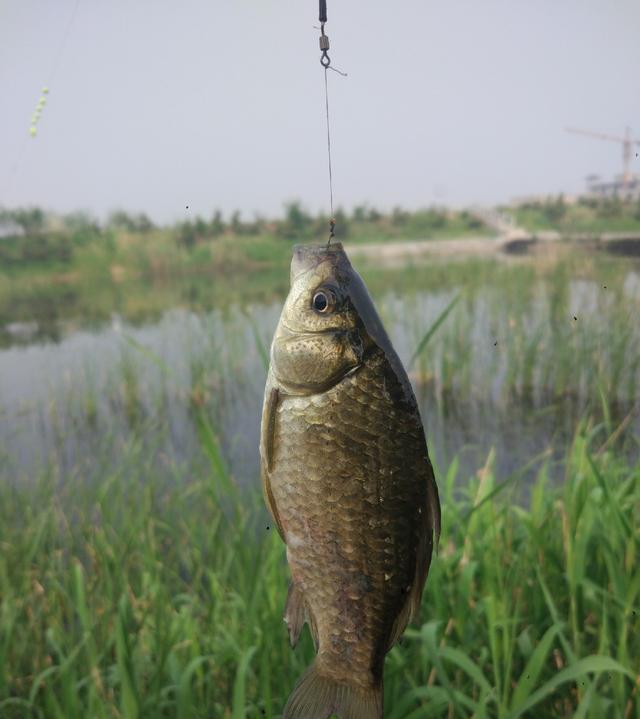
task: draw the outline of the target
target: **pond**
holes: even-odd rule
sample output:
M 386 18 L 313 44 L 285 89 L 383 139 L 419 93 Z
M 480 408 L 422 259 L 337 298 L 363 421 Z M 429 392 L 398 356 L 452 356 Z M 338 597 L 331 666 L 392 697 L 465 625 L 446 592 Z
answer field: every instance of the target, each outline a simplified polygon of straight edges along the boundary
M 0 480 L 12 482 L 34 481 L 43 473 L 52 473 L 61 483 L 71 474 L 90 481 L 103 481 L 115 474 L 124 474 L 132 481 L 186 481 L 209 470 L 202 440 L 203 426 L 212 429 L 235 481 L 244 486 L 258 483 L 258 436 L 268 348 L 287 289 L 287 268 L 235 278 L 200 276 L 170 282 L 52 288 L 52 295 L 18 296 L 1 308 L 0 391 Z M 441 262 L 389 270 L 369 264 L 360 268 L 392 340 L 409 373 L 418 397 L 431 455 L 441 476 L 455 463 L 460 482 L 481 469 L 491 454 L 501 481 L 522 470 L 523 483 L 544 464 L 552 478 L 562 479 L 564 455 L 578 428 L 599 434 L 602 444 L 622 425 L 615 442 L 619 451 L 637 455 L 640 426 L 635 406 L 640 377 L 640 265 L 635 260 L 572 254 L 561 258 L 521 258 L 507 262 L 495 259 Z M 411 358 L 426 332 L 456 297 L 460 299 L 414 362 Z

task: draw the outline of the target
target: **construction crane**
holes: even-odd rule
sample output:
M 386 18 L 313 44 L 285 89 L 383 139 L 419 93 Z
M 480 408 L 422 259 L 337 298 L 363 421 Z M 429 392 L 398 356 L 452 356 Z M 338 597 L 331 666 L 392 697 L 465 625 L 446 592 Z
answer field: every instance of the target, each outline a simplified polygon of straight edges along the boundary
M 567 132 L 585 135 L 598 139 L 606 140 L 616 142 L 622 145 L 623 159 L 622 187 L 626 191 L 632 178 L 631 169 L 631 164 L 634 145 L 640 145 L 640 141 L 633 140 L 630 127 L 626 127 L 624 137 L 617 136 L 574 128 L 566 128 Z

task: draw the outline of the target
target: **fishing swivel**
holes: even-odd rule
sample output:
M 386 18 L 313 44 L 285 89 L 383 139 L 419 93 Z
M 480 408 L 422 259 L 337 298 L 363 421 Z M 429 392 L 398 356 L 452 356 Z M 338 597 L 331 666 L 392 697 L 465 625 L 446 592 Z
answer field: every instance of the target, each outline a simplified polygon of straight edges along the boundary
M 319 39 L 321 54 L 320 62 L 325 70 L 331 69 L 333 71 L 346 78 L 347 74 L 331 66 L 331 59 L 328 53 L 330 46 L 329 38 L 325 32 L 325 25 L 327 21 L 327 5 L 326 0 L 319 0 L 319 4 L 320 8 L 319 17 L 321 35 Z
M 330 44 L 329 37 L 325 33 L 324 29 L 325 23 L 321 21 L 321 35 L 319 40 L 320 44 L 321 56 L 320 61 L 322 65 L 325 69 L 330 68 L 331 60 L 328 54 L 330 48 Z

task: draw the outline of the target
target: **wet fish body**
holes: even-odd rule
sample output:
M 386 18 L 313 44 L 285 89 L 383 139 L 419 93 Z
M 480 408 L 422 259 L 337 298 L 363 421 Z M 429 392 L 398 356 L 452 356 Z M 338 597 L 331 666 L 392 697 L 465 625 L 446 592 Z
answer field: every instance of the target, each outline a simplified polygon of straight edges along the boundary
M 382 675 L 385 656 L 418 608 L 440 525 L 439 499 L 417 404 L 404 369 L 390 343 L 363 282 L 351 266 L 341 244 L 324 247 L 295 247 L 292 264 L 290 289 L 271 348 L 271 363 L 265 391 L 260 450 L 265 499 L 286 546 L 292 580 L 285 610 L 292 646 L 296 643 L 305 620 L 309 625 L 317 651 L 315 662 L 297 684 L 284 710 L 283 719 L 327 719 L 334 713 L 342 719 L 376 719 L 382 716 Z

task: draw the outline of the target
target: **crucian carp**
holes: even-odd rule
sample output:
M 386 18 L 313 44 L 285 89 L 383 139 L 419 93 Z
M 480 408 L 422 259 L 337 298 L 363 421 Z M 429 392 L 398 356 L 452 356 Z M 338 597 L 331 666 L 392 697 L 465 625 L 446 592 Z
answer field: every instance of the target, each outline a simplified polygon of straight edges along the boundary
M 417 403 L 406 373 L 389 340 L 362 279 L 352 267 L 342 245 L 296 246 L 293 254 L 290 289 L 272 343 L 263 410 L 260 447 L 262 480 L 266 502 L 284 542 L 292 579 L 284 613 L 293 647 L 307 621 L 318 653 L 314 662 L 296 685 L 284 709 L 283 719 L 327 719 L 334 714 L 343 719 L 381 719 L 383 715 L 382 683 L 384 659 L 418 609 L 440 527 L 439 497 Z

